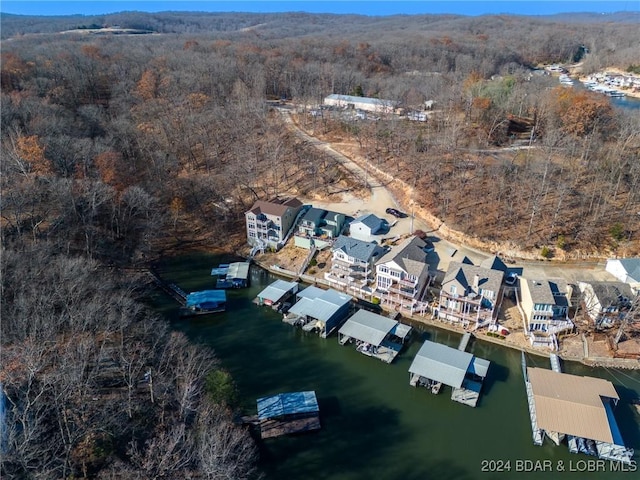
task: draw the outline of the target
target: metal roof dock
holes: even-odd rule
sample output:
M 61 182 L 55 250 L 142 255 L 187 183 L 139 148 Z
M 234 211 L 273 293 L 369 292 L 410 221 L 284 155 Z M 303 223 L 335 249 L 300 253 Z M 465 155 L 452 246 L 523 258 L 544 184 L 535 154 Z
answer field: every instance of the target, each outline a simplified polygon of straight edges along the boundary
M 522 357 L 522 365 L 532 428 L 534 445 L 542 445 L 545 437 L 550 438 L 557 446 L 566 437 L 570 453 L 583 453 L 608 460 L 617 461 L 630 465 L 633 461 L 633 449 L 626 448 L 616 422 L 613 410 L 620 398 L 611 382 L 600 378 L 572 375 L 561 372 L 557 358 L 551 360 L 553 370 L 526 366 L 526 360 L 523 352 Z
M 412 330 L 410 326 L 402 324 L 397 321 L 366 310 L 359 310 L 339 329 L 338 340 L 343 345 L 355 339 L 358 352 L 380 359 L 390 364 L 399 353 L 406 338 Z M 397 338 L 401 343 L 393 341 L 393 337 Z
M 342 322 L 347 317 L 353 297 L 339 291 L 331 289 L 325 290 L 314 286 L 310 286 L 296 294 L 297 301 L 289 310 L 282 320 L 293 325 L 300 325 L 305 331 L 318 330 L 321 337 L 325 338 L 331 334 Z
M 242 288 L 248 286 L 248 282 L 250 266 L 250 262 L 236 262 L 228 264 L 222 264 L 212 270 L 210 275 L 219 277 L 216 284 L 216 288 Z
M 277 280 L 269 285 L 258 294 L 256 299 L 258 304 L 271 306 L 279 302 L 283 302 L 293 295 L 298 292 L 299 284 L 296 282 L 289 282 L 282 280 Z
M 319 408 L 315 391 L 304 391 L 302 392 L 282 393 L 266 397 L 258 398 L 257 403 L 257 420 L 262 438 L 269 438 L 287 434 L 320 429 Z
M 225 311 L 226 307 L 226 292 L 223 290 L 206 290 L 202 291 L 193 292 L 187 295 L 185 301 L 185 308 L 181 309 L 180 314 L 182 316 L 188 316 L 201 315 Z
M 426 340 L 421 347 L 409 368 L 410 376 L 410 382 L 411 386 L 423 385 L 431 389 L 433 393 L 438 393 L 442 384 L 452 387 L 452 400 L 475 407 L 479 398 L 482 383 L 487 374 L 490 362 L 484 359 L 478 358 L 469 353 L 434 342 Z M 462 341 L 466 343 L 465 336 Z

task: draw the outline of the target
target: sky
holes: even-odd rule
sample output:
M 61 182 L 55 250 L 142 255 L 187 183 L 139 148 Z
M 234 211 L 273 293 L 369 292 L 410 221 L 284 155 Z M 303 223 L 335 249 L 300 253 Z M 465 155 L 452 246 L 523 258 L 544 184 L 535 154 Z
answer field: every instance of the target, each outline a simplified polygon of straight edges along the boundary
M 70 15 L 74 14 L 95 15 L 127 11 L 159 12 L 164 11 L 245 12 L 276 12 L 301 11 L 313 13 L 351 13 L 367 15 L 420 14 L 441 14 L 445 13 L 469 15 L 495 14 L 542 15 L 570 12 L 585 12 L 608 13 L 624 11 L 640 11 L 640 0 L 585 1 L 581 0 L 404 0 L 397 1 L 387 0 L 352 1 L 348 0 L 293 0 L 285 1 L 263 0 L 237 0 L 227 1 L 183 0 L 161 1 L 150 0 L 112 1 L 70 0 L 65 1 L 55 0 L 0 0 L 0 12 L 27 15 Z

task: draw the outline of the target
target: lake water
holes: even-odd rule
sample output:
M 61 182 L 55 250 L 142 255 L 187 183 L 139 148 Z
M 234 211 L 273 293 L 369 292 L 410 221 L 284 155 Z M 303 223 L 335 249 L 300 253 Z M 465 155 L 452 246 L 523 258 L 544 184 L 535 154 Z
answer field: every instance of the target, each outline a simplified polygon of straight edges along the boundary
M 638 473 L 612 471 L 615 467 L 607 462 L 595 465 L 596 457 L 570 454 L 565 444 L 557 447 L 548 441 L 540 448 L 533 445 L 519 352 L 472 339 L 468 351 L 492 362 L 478 406 L 471 408 L 451 401 L 449 386 L 436 396 L 425 389 L 410 387 L 408 369 L 424 338 L 457 347 L 461 335 L 433 328 L 422 328 L 403 352 L 389 365 L 356 352 L 353 346 L 340 346 L 335 335 L 325 340 L 285 324 L 274 311 L 251 303 L 257 293 L 277 278 L 252 266 L 250 289 L 228 291 L 227 311 L 221 314 L 177 320 L 177 306 L 162 296 L 153 302 L 167 317 L 174 329 L 184 331 L 191 339 L 214 349 L 223 366 L 231 372 L 240 390 L 242 406 L 247 414 L 256 414 L 255 398 L 282 392 L 315 390 L 321 410 L 322 430 L 300 435 L 260 441 L 261 467 L 267 479 L 392 480 L 521 478 L 538 461 L 548 472 L 528 472 L 524 478 L 634 479 Z M 622 399 L 615 413 L 626 444 L 640 451 L 640 416 L 628 401 L 640 394 L 640 373 L 634 371 L 593 369 L 577 364 L 564 364 L 565 372 L 602 377 L 612 381 Z M 232 259 L 200 254 L 167 260 L 160 267 L 161 276 L 177 283 L 186 291 L 212 288 L 211 268 Z M 548 358 L 528 356 L 528 365 L 549 368 Z M 499 465 L 488 461 L 509 461 L 509 471 L 491 472 Z M 599 472 L 584 471 L 598 468 Z

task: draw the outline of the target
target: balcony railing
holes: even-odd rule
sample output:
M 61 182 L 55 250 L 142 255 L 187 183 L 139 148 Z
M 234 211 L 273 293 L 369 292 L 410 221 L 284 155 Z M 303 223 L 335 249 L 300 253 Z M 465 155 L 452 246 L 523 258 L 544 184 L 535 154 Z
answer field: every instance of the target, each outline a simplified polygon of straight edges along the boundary
M 442 290 L 440 294 L 442 298 L 443 298 L 471 304 L 480 306 L 483 298 L 481 295 L 466 296 L 455 294 L 448 293 L 443 291 Z M 445 302 L 440 302 L 443 303 Z

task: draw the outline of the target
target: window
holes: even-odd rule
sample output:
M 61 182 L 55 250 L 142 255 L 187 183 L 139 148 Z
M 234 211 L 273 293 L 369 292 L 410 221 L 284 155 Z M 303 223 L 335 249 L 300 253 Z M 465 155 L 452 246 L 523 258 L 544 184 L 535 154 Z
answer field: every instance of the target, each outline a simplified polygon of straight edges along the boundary
M 451 285 L 450 290 L 451 295 L 455 295 L 454 296 L 457 294 L 457 286 L 455 285 Z
M 249 237 L 254 238 L 256 237 L 256 233 L 252 231 L 249 232 Z
M 382 265 L 378 267 L 378 271 L 382 273 L 388 273 L 389 271 L 388 267 L 383 265 Z
M 248 226 L 249 229 L 254 230 L 256 229 L 256 227 L 255 223 L 249 223 Z

